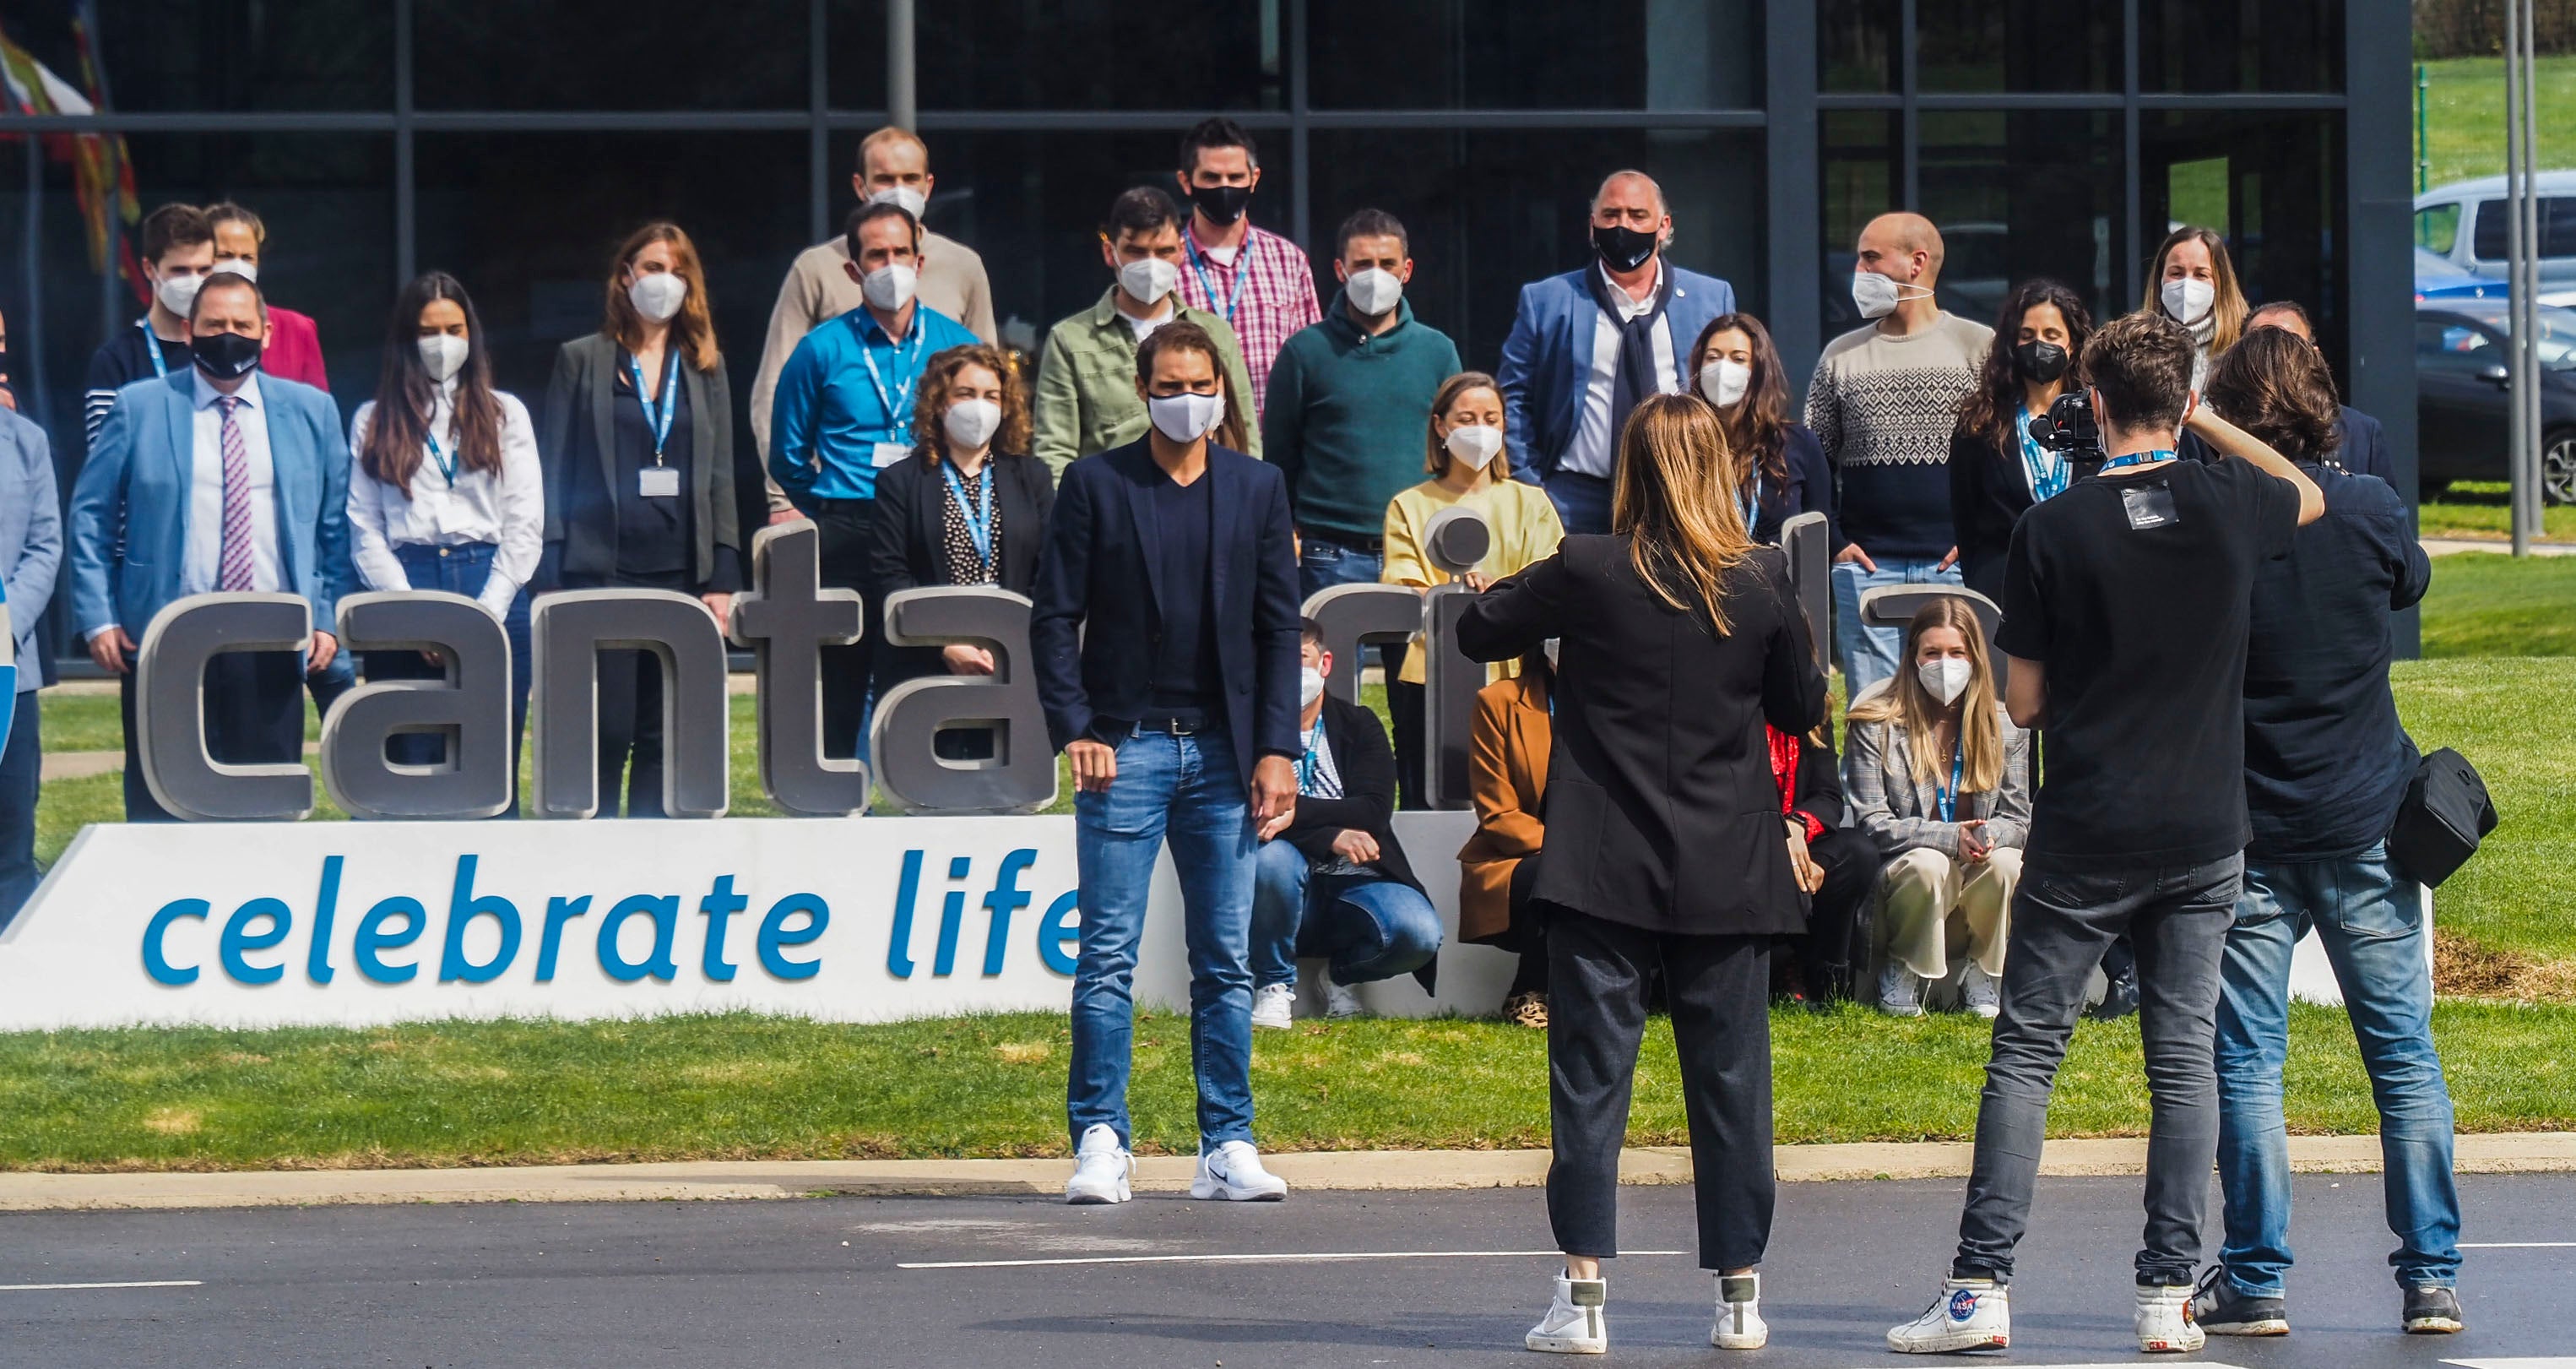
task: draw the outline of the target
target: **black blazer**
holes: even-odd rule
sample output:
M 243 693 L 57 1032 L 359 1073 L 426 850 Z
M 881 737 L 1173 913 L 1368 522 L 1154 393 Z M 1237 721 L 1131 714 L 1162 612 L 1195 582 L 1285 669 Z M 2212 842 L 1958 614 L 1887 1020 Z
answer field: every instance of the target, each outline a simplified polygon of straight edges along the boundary
M 2006 560 L 2013 528 L 2034 503 L 2018 447 L 2001 452 L 1992 441 L 1962 424 L 1953 431 L 1947 464 L 1954 535 L 1965 585 L 2000 604 Z
M 1785 936 L 1806 929 L 1802 903 L 1790 870 L 1764 724 L 1802 735 L 1824 718 L 1827 696 L 1780 550 L 1758 547 L 1729 575 L 1724 602 L 1730 629 L 1720 637 L 1702 614 L 1666 605 L 1634 570 L 1626 536 L 1569 536 L 1554 555 L 1504 580 L 1467 609 L 1457 631 L 1465 655 L 1484 661 L 1511 660 L 1551 637 L 1560 638 L 1553 745 L 1544 809 L 1549 851 L 1584 852 L 1584 859 L 1543 861 L 1534 896 L 1597 917 L 1667 933 Z
M 1145 438 L 1074 462 L 1064 469 L 1037 577 L 1030 628 L 1038 689 L 1053 743 L 1060 750 L 1079 738 L 1114 741 L 1126 725 L 1146 713 L 1161 615 L 1160 559 L 1149 482 L 1156 470 Z M 1246 785 L 1258 754 L 1299 755 L 1300 606 L 1288 495 L 1278 468 L 1210 442 L 1205 479 L 1214 480 L 1211 590 L 1226 721 Z
M 1377 877 L 1402 883 L 1428 898 L 1390 824 L 1396 796 L 1396 764 L 1384 727 L 1373 711 L 1328 695 L 1321 701 L 1324 732 L 1345 795 L 1337 800 L 1300 795 L 1291 823 L 1277 839 L 1289 842 L 1311 861 L 1333 860 L 1332 843 L 1344 829 L 1365 831 L 1376 840 L 1382 856 L 1368 867 Z M 1315 877 L 1325 897 L 1333 896 L 1336 886 L 1362 882 L 1362 876 L 1320 875 Z M 1436 991 L 1436 958 L 1412 972 L 1426 991 Z
M 617 568 L 615 405 L 619 400 L 618 342 L 603 333 L 563 343 L 557 356 L 536 434 L 544 479 L 546 548 L 539 580 L 549 587 L 565 576 L 608 578 Z M 709 373 L 683 363 L 679 370 L 691 409 L 691 489 L 696 581 L 704 588 L 730 588 L 741 584 L 739 518 L 735 489 L 732 404 L 722 358 Z
M 878 471 L 869 530 L 871 574 L 878 602 L 898 590 L 950 584 L 941 528 L 948 497 L 943 474 L 917 449 L 914 454 Z M 1047 465 L 1031 456 L 995 454 L 988 462 L 994 473 L 993 497 L 999 510 L 999 587 L 1023 595 L 1031 595 L 1055 493 Z M 880 694 L 898 682 L 939 671 L 938 648 L 880 646 L 874 660 L 875 687 Z
M 1790 518 L 1809 511 L 1823 514 L 1827 520 L 1829 550 L 1839 553 L 1843 545 L 1833 472 L 1817 437 L 1803 425 L 1792 423 L 1785 428 L 1783 459 L 1787 474 L 1786 488 L 1775 488 L 1766 474 L 1752 534 L 1756 541 L 1777 545 L 1780 541 L 1782 525 Z

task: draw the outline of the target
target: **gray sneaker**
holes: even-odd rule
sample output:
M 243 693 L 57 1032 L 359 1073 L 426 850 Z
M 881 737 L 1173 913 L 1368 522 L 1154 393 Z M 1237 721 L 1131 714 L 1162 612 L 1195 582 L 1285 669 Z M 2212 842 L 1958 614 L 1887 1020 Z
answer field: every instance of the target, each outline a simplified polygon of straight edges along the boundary
M 2209 1335 L 2259 1337 L 2284 1336 L 2290 1333 L 2283 1297 L 2256 1297 L 2240 1294 L 2218 1265 L 2204 1272 L 2192 1300 L 2192 1318 Z
M 2462 1309 L 2454 1288 L 2447 1286 L 2426 1284 L 2405 1288 L 2403 1328 L 2407 1334 L 2452 1334 L 2464 1330 Z
M 1922 1001 L 1926 981 L 1906 968 L 1901 962 L 1890 961 L 1882 970 L 1879 980 L 1879 1010 L 1886 1015 L 1906 1018 L 1921 1017 L 1924 1013 Z

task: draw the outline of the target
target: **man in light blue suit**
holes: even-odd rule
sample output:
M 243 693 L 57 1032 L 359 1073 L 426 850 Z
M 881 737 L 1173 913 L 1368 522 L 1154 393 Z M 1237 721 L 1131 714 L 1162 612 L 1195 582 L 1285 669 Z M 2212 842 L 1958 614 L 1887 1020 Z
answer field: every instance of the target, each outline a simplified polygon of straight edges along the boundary
M 62 528 L 55 473 L 47 437 L 40 426 L 11 409 L 0 409 L 0 593 L 4 593 L 15 674 L 0 707 L 15 704 L 6 727 L 6 751 L 0 751 L 0 927 L 5 927 L 38 883 L 33 847 L 42 758 L 37 701 L 31 696 L 41 683 L 36 630 L 53 593 L 62 553 Z
M 345 510 L 350 459 L 333 401 L 317 388 L 261 375 L 256 366 L 269 329 L 265 300 L 248 277 L 219 271 L 200 288 L 190 313 L 192 368 L 120 388 L 76 483 L 70 508 L 73 614 L 95 662 L 121 679 L 126 759 L 124 787 L 128 821 L 170 820 L 143 780 L 137 750 L 133 653 L 150 620 L 167 604 L 194 594 L 249 591 L 295 593 L 311 602 L 315 630 L 306 662 L 282 653 L 223 653 L 209 662 L 203 689 L 207 743 L 213 758 L 230 763 L 292 762 L 301 757 L 303 672 L 325 670 L 338 648 L 331 631 L 337 596 L 350 581 Z
M 1604 179 L 1593 200 L 1590 231 L 1597 260 L 1587 267 L 1523 286 L 1498 373 L 1506 410 L 1506 443 L 1514 477 L 1545 487 L 1569 533 L 1607 533 L 1620 432 L 1630 411 L 1647 395 L 1688 391 L 1691 348 L 1706 325 L 1735 307 L 1728 282 L 1667 265 L 1661 251 L 1673 228 L 1659 185 L 1642 171 L 1622 170 Z

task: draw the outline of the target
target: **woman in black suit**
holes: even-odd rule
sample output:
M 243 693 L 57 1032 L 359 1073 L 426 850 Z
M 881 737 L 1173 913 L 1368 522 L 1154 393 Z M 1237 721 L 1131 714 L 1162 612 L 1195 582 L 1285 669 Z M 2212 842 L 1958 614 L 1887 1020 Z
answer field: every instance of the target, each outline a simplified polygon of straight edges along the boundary
M 914 453 L 879 472 L 870 531 L 871 571 L 880 596 L 927 585 L 992 585 L 1026 596 L 1031 594 L 1054 496 L 1052 478 L 1046 465 L 1029 454 L 1031 423 L 1027 389 L 998 349 L 985 344 L 949 348 L 931 357 L 917 386 Z M 995 664 L 985 649 L 963 644 L 940 647 L 879 647 L 873 675 L 875 695 L 881 699 L 901 681 L 944 670 L 961 674 L 991 674 Z M 933 739 L 937 754 L 950 759 L 984 759 L 993 755 L 990 731 L 951 729 Z
M 618 251 L 607 285 L 606 317 L 600 332 L 565 343 L 558 352 L 537 435 L 545 483 L 545 541 L 538 583 L 547 588 L 650 588 L 696 596 L 722 624 L 742 577 L 732 440 L 734 428 L 727 371 L 716 343 L 703 271 L 690 238 L 674 223 L 652 223 L 633 233 Z M 614 816 L 623 777 L 627 817 L 662 817 L 662 671 L 647 652 L 601 652 L 598 676 L 600 815 Z
M 1966 585 L 2000 604 L 2005 561 L 2014 525 L 2032 505 L 2066 489 L 2074 474 L 2067 460 L 2040 447 L 2027 431 L 2031 418 L 2046 414 L 2058 395 L 2084 387 L 2079 360 L 2093 324 L 2080 298 L 2069 287 L 2044 277 L 2021 282 L 2008 296 L 1995 323 L 1995 337 L 1975 387 L 1963 399 L 1948 461 L 1955 540 Z
M 1749 531 L 1755 542 L 1778 545 L 1785 521 L 1808 511 L 1825 515 L 1829 550 L 1842 546 L 1833 472 L 1814 433 L 1791 417 L 1782 363 L 1766 327 L 1751 313 L 1728 313 L 1711 320 L 1691 347 L 1693 390 L 1719 411 L 1729 449 L 1737 458 L 1736 496 L 1740 509 L 1750 510 Z
M 1567 1262 L 1548 1313 L 1525 1340 L 1531 1350 L 1594 1354 L 1606 1346 L 1599 1260 L 1615 1255 L 1615 1188 L 1650 974 L 1661 969 L 1667 988 L 1692 1136 L 1702 1265 L 1719 1272 L 1715 1345 L 1753 1349 L 1768 1337 L 1758 1312 L 1758 1274 L 1773 1211 L 1768 972 L 1773 939 L 1806 931 L 1764 725 L 1801 735 L 1824 719 L 1827 697 L 1780 551 L 1752 543 L 1725 476 L 1732 466 L 1716 411 L 1693 396 L 1667 395 L 1640 402 L 1622 433 L 1609 536 L 1569 536 L 1555 554 L 1487 590 L 1460 620 L 1458 642 L 1471 659 L 1509 660 L 1558 637 L 1554 746 L 1544 804 L 1549 846 L 1587 852 L 1586 859 L 1545 861 L 1532 896 L 1548 905 L 1549 1042 L 1554 1159 L 1548 1182 L 1550 1220 Z

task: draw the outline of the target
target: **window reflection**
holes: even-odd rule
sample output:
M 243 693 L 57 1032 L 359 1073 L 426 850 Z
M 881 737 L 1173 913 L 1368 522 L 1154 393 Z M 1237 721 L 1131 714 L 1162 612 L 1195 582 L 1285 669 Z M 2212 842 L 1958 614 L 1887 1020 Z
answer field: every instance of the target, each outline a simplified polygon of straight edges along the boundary
M 1309 0 L 1310 97 L 1317 108 L 1548 108 L 1697 109 L 1753 107 L 1761 102 L 1759 5 L 1753 0 L 1605 0 L 1583 5 L 1489 5 L 1460 0 Z
M 2155 92 L 2329 92 L 2343 89 L 2344 5 L 2337 0 L 2140 0 L 2140 88 Z
M 803 0 L 727 0 L 696 18 L 675 16 L 667 22 L 622 0 L 427 0 L 415 6 L 415 103 L 422 109 L 570 110 L 797 109 L 808 104 L 809 9 Z
M 2049 276 L 2075 289 L 2099 319 L 2125 311 L 2113 228 L 2122 216 L 2123 191 L 2116 114 L 2102 112 L 1926 113 L 1920 117 L 1922 210 L 1942 231 L 1947 256 L 1939 284 L 1942 307 L 1978 321 L 1992 321 L 2013 283 L 2036 276 Z
M 2065 4 L 2055 0 L 1917 0 L 1917 86 L 1924 91 L 2035 92 L 2117 91 L 2122 83 L 2119 6 L 2101 4 Z

